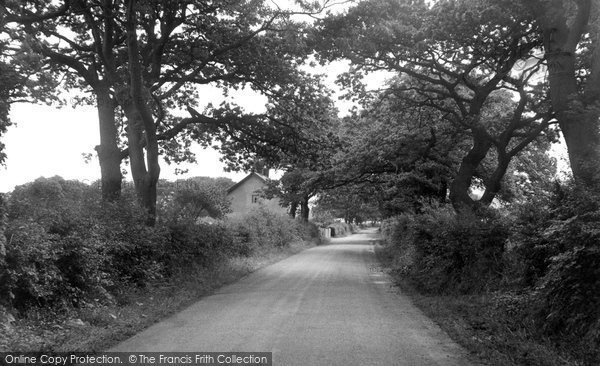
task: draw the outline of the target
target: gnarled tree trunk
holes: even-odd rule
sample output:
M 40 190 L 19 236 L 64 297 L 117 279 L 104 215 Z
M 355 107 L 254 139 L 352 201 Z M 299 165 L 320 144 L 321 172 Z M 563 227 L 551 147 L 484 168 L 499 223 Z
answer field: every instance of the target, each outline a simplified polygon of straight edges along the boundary
M 455 210 L 458 212 L 465 210 L 473 210 L 479 203 L 471 198 L 469 194 L 473 177 L 475 176 L 477 169 L 488 153 L 492 145 L 492 141 L 486 137 L 484 132 L 473 129 L 473 146 L 462 160 L 457 174 L 450 186 L 450 200 Z

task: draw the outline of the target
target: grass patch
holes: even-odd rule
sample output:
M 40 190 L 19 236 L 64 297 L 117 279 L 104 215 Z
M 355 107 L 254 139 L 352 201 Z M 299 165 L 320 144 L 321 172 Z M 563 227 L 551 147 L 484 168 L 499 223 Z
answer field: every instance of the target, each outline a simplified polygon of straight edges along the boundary
M 445 295 L 423 294 L 403 273 L 390 271 L 393 257 L 379 244 L 376 248 L 377 259 L 388 271 L 402 291 L 407 294 L 418 308 L 437 323 L 455 341 L 484 363 L 495 366 L 507 366 L 526 365 L 530 366 L 587 365 L 583 362 L 576 360 L 567 349 L 559 349 L 555 342 L 544 338 L 534 331 L 533 325 L 529 324 L 524 310 L 530 304 L 531 294 L 499 292 L 477 295 Z
M 24 317 L 13 322 L 11 326 L 0 331 L 0 351 L 20 352 L 33 351 L 82 351 L 87 352 L 102 351 L 135 334 L 162 319 L 181 310 L 226 284 L 231 283 L 252 272 L 315 245 L 314 242 L 298 241 L 284 247 L 276 248 L 262 248 L 248 257 L 234 257 L 220 262 L 208 267 L 189 267 L 173 276 L 167 281 L 151 284 L 144 288 L 129 287 L 122 289 L 115 297 L 113 306 L 98 306 L 81 309 L 58 310 L 40 309 L 32 310 Z

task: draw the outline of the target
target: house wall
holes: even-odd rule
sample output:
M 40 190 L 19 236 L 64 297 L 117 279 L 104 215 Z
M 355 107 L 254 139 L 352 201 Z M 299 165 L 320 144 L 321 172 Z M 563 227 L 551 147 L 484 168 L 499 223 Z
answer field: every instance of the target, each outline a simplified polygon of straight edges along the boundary
M 277 197 L 269 200 L 259 197 L 259 193 L 265 186 L 264 182 L 258 177 L 253 175 L 249 177 L 250 178 L 227 195 L 231 202 L 231 216 L 238 214 L 246 213 L 261 205 L 276 213 L 287 214 L 287 208 L 281 206 Z M 254 201 L 253 200 L 253 196 L 256 197 Z

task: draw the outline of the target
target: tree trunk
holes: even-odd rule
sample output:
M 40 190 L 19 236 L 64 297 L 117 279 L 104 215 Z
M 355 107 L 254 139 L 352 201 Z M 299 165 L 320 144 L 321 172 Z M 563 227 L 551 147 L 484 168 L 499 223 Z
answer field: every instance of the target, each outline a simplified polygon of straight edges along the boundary
M 484 206 L 489 206 L 500 190 L 502 185 L 502 181 L 511 161 L 511 157 L 505 153 L 499 150 L 498 155 L 498 159 L 496 167 L 494 171 L 489 178 L 485 180 L 485 190 L 483 195 L 479 201 L 480 204 Z
M 478 202 L 473 200 L 469 195 L 472 180 L 478 167 L 485 157 L 491 147 L 492 143 L 483 133 L 474 128 L 473 131 L 473 145 L 469 152 L 462 160 L 457 174 L 450 186 L 450 199 L 454 209 L 458 212 L 465 210 L 472 210 L 477 206 Z
M 563 133 L 566 142 L 570 164 L 575 182 L 589 188 L 597 188 L 600 184 L 600 153 L 599 149 L 600 141 L 600 137 L 598 133 L 598 114 L 591 111 L 567 117 L 566 116 L 559 119 L 559 124 Z
M 558 53 L 547 55 L 551 101 L 554 109 L 557 113 L 558 122 L 566 142 L 570 164 L 575 181 L 589 188 L 597 187 L 600 182 L 599 169 L 598 165 L 600 161 L 600 137 L 598 129 L 598 114 L 592 109 L 585 108 L 578 100 L 577 81 L 575 77 L 575 54 Z
M 292 201 L 290 205 L 290 209 L 289 213 L 291 218 L 295 218 L 297 214 L 297 211 L 299 204 L 297 201 Z
M 158 143 L 156 132 L 156 126 L 147 99 L 144 86 L 136 30 L 136 0 L 128 0 L 127 5 L 126 16 L 127 48 L 129 67 L 130 85 L 129 92 L 130 98 L 126 103 L 128 111 L 128 134 L 130 163 L 136 191 L 141 203 L 148 213 L 148 225 L 154 225 L 156 220 L 157 185 L 160 174 Z M 145 139 L 145 157 L 141 138 Z
M 310 198 L 307 197 L 303 198 L 300 204 L 301 208 L 301 217 L 304 221 L 308 221 L 309 219 L 310 208 L 308 203 L 309 199 Z
M 440 184 L 438 192 L 438 199 L 441 204 L 445 203 L 447 198 L 448 192 L 448 183 L 446 179 L 443 179 L 440 183 Z
M 5 196 L 0 192 L 0 267 L 2 266 L 5 260 L 6 254 L 6 240 L 5 236 L 4 231 L 6 224 L 6 209 L 7 209 L 6 205 Z
M 117 130 L 115 122 L 115 103 L 112 99 L 107 88 L 96 89 L 97 106 L 99 122 L 100 136 L 100 144 L 96 148 L 98 155 L 101 172 L 101 185 L 102 199 L 105 201 L 114 201 L 120 197 L 121 191 L 122 177 L 120 167 L 121 158 L 117 140 Z
M 568 153 L 573 176 L 576 182 L 586 187 L 593 188 L 597 187 L 600 182 L 600 177 L 598 173 L 600 161 L 600 134 L 598 130 L 598 121 L 599 113 L 596 108 L 599 86 L 597 85 L 600 69 L 600 53 L 597 49 L 593 52 L 591 73 L 588 77 L 588 84 L 583 97 L 579 93 L 576 75 L 576 66 L 577 48 L 590 21 L 593 2 L 589 0 L 582 0 L 577 3 L 577 8 L 574 14 L 570 13 L 562 0 L 553 0 L 545 3 L 535 1 L 529 2 L 530 9 L 536 18 L 543 32 L 544 48 L 548 66 L 548 76 L 551 101 L 553 109 L 557 114 L 557 119 L 568 149 Z M 598 39 L 599 34 L 593 34 L 592 48 L 600 46 Z M 574 19 L 567 19 L 570 15 Z
M 148 225 L 154 225 L 156 216 L 156 189 L 157 179 L 153 180 L 147 169 L 145 160 L 143 143 L 144 138 L 142 122 L 138 112 L 132 103 L 127 103 L 124 108 L 127 118 L 128 125 L 127 129 L 128 147 L 131 171 L 137 198 L 140 203 L 145 209 L 148 215 Z

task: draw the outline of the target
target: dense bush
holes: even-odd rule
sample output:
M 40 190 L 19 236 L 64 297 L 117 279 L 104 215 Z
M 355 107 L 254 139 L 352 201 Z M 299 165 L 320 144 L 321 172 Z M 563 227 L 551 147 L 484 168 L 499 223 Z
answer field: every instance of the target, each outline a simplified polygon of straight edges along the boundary
M 100 268 L 103 262 L 95 255 L 100 245 L 94 232 L 89 232 L 90 224 L 93 220 L 86 213 L 93 212 L 88 208 L 97 193 L 84 183 L 55 178 L 41 178 L 31 183 L 16 188 L 10 195 L 7 203 L 8 223 L 5 231 L 6 243 L 6 260 L 0 267 L 0 297 L 7 303 L 18 308 L 23 309 L 34 304 L 43 305 L 59 303 L 71 303 L 76 304 L 83 300 L 83 294 L 93 292 L 101 288 L 105 277 Z
M 114 286 L 119 286 L 125 283 L 132 283 L 142 286 L 149 281 L 163 278 L 166 273 L 165 260 L 169 246 L 170 232 L 163 226 L 150 227 L 146 225 L 147 219 L 145 212 L 132 196 L 123 196 L 120 201 L 109 203 L 100 203 L 98 208 L 99 213 L 95 229 L 104 241 L 102 253 L 110 267 L 108 270 L 112 275 Z
M 120 200 L 111 203 L 101 202 L 98 190 L 79 182 L 55 177 L 40 179 L 16 188 L 9 196 L 6 207 L 0 205 L 0 215 L 6 209 L 8 220 L 3 237 L 6 241 L 6 257 L 0 256 L 0 304 L 23 312 L 33 306 L 90 306 L 101 301 L 113 301 L 114 295 L 128 286 L 144 286 L 196 265 L 209 266 L 231 256 L 252 254 L 257 251 L 283 247 L 296 240 L 307 240 L 318 236 L 313 226 L 262 210 L 231 220 L 217 220 L 208 224 L 196 220 L 206 212 L 205 202 L 208 197 L 190 193 L 189 186 L 185 186 L 183 194 L 178 189 L 169 193 L 174 202 L 163 201 L 163 219 L 154 227 L 147 226 L 147 216 L 127 189 Z M 177 208 L 188 211 L 184 214 L 169 217 L 164 213 Z M 227 210 L 221 207 L 217 216 L 222 216 Z M 224 202 L 217 198 L 213 202 Z
M 248 255 L 262 248 L 282 247 L 294 241 L 310 240 L 318 238 L 318 229 L 312 224 L 306 223 L 299 219 L 291 219 L 286 215 L 276 214 L 264 208 L 260 207 L 243 216 L 233 218 L 226 223 L 228 229 L 234 236 L 234 247 L 237 254 Z
M 390 251 L 393 260 L 392 267 L 403 274 L 408 274 L 410 269 L 415 265 L 415 253 L 416 248 L 414 235 L 417 234 L 413 229 L 416 216 L 413 214 L 408 214 L 404 213 L 395 217 L 384 220 L 381 226 L 381 231 L 387 244 L 387 250 Z
M 600 345 L 600 195 L 573 187 L 570 183 L 556 183 L 552 197 L 537 197 L 529 202 L 500 209 L 479 212 L 475 215 L 458 215 L 450 208 L 427 209 L 421 214 L 403 214 L 387 220 L 382 224 L 382 231 L 393 258 L 393 267 L 412 279 L 424 292 L 445 293 L 480 293 L 487 290 L 500 290 L 514 294 L 526 294 L 526 296 L 507 296 L 523 302 L 510 307 L 522 309 L 515 316 L 531 327 L 529 331 L 558 341 L 581 356 L 590 364 L 598 364 Z
M 562 185 L 557 183 L 552 196 L 533 200 L 527 203 L 513 206 L 510 213 L 513 217 L 513 227 L 508 247 L 513 273 L 506 273 L 507 278 L 512 282 L 520 286 L 535 286 L 548 271 L 554 257 L 581 245 L 588 245 L 596 242 L 597 233 L 598 211 L 600 199 L 595 193 L 580 192 L 568 183 Z
M 385 224 L 383 229 L 392 245 L 391 249 L 395 254 L 395 266 L 397 270 L 402 270 L 427 292 L 444 293 L 471 293 L 491 290 L 498 287 L 502 276 L 504 244 L 508 234 L 508 227 L 502 218 L 490 212 L 484 213 L 480 216 L 466 214 L 456 215 L 450 207 L 428 209 L 418 215 L 404 214 Z
M 234 239 L 227 227 L 223 222 L 218 222 L 214 224 L 203 224 L 203 223 L 191 225 L 189 223 L 173 222 L 167 226 L 169 234 L 168 262 L 170 268 L 174 268 L 191 263 L 197 263 L 205 265 L 216 262 L 226 256 L 234 253 L 233 247 Z
M 8 202 L 8 218 L 10 222 L 21 221 L 34 222 L 43 226 L 50 234 L 67 235 L 79 227 L 86 226 L 94 211 L 93 209 L 97 204 L 100 195 L 97 190 L 79 181 L 65 180 L 59 177 L 39 178 L 33 182 L 18 186 L 10 194 Z
M 556 185 L 554 195 L 547 205 L 547 214 L 535 221 L 535 230 L 528 240 L 523 240 L 517 245 L 526 267 L 535 271 L 537 281 L 533 284 L 537 287 L 539 297 L 539 306 L 536 310 L 537 323 L 546 335 L 567 339 L 584 346 L 580 347 L 593 359 L 598 361 L 600 346 L 600 197 L 597 192 L 584 191 L 568 184 Z M 531 220 L 526 214 L 519 217 L 521 223 Z
M 547 207 L 547 202 L 536 201 L 519 205 L 512 208 L 511 213 L 513 220 L 512 230 L 506 244 L 504 280 L 506 286 L 515 289 L 534 286 L 546 272 L 552 256 L 558 254 L 558 249 L 544 239 L 544 233 L 543 226 L 550 222 L 550 217 L 548 211 L 539 208 Z
M 600 245 L 588 246 L 580 246 L 554 257 L 548 273 L 544 278 L 541 287 L 543 297 L 543 305 L 540 310 L 540 323 L 547 334 L 582 338 L 587 344 L 594 345 L 596 350 L 600 347 Z
M 222 218 L 230 211 L 229 208 L 230 203 L 227 197 L 226 188 L 234 184 L 231 180 L 223 178 L 196 177 L 184 180 L 179 180 L 174 182 L 162 181 L 159 182 L 159 191 L 158 206 L 161 216 L 161 221 L 165 222 L 182 221 L 187 221 L 194 222 L 203 217 L 209 217 L 218 219 Z

